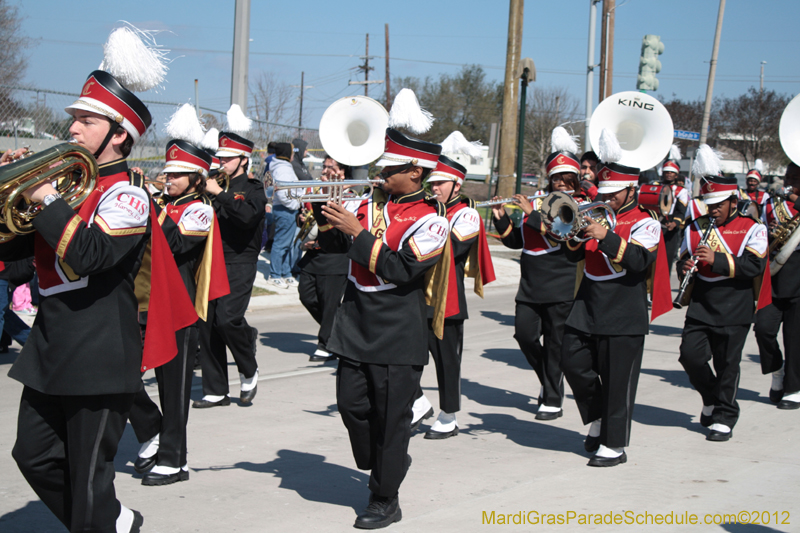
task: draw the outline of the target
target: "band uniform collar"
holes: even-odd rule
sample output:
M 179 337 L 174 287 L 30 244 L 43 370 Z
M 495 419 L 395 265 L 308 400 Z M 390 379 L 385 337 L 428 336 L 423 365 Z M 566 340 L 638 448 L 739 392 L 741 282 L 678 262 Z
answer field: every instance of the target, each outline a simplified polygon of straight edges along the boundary
M 634 194 L 634 198 L 629 202 L 621 207 L 616 214 L 619 215 L 626 213 L 632 210 L 638 205 L 636 201 L 636 197 Z
M 127 159 L 120 159 L 98 166 L 99 170 L 98 177 L 101 178 L 128 171 Z
M 193 192 L 186 194 L 175 199 L 170 199 L 168 200 L 172 205 L 177 206 L 192 202 L 196 200 L 200 195 L 198 192 L 194 191 Z
M 397 197 L 393 196 L 391 200 L 393 204 L 394 203 L 398 204 L 409 203 L 422 200 L 426 197 L 426 192 L 422 188 L 414 192 L 401 196 Z
M 725 226 L 731 222 L 732 221 L 739 217 L 739 214 L 738 209 L 734 205 L 734 209 L 724 223 L 720 224 L 717 224 L 717 227 L 720 227 Z

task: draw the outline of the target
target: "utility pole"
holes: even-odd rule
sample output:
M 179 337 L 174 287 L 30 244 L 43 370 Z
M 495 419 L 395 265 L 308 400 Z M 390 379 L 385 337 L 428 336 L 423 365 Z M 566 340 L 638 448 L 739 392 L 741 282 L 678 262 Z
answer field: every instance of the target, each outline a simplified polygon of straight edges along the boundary
M 357 69 L 363 71 L 365 75 L 365 79 L 363 82 L 355 81 L 350 81 L 348 85 L 364 85 L 365 96 L 368 96 L 368 88 L 370 84 L 383 83 L 384 80 L 369 80 L 369 71 L 375 68 L 369 66 L 369 33 L 366 36 L 366 54 L 364 57 L 365 63 L 357 67 Z M 387 54 L 387 73 L 388 71 L 388 52 Z M 387 35 L 387 44 L 388 42 L 388 33 Z M 388 24 L 387 26 L 387 32 L 388 30 Z
M 599 102 L 601 102 L 608 96 L 612 95 L 613 67 L 614 31 L 615 17 L 614 13 L 615 9 L 615 0 L 603 0 L 602 22 L 601 43 L 601 63 L 600 79 Z
M 301 83 L 299 86 L 300 90 L 300 94 L 299 103 L 300 101 L 299 110 L 299 114 L 298 129 L 302 129 L 303 102 L 304 94 L 304 88 L 312 88 L 315 86 L 304 86 L 304 70 L 301 73 Z M 295 85 L 294 87 L 299 87 Z
M 202 114 L 200 109 L 199 102 L 199 96 L 198 79 L 194 79 L 195 93 L 195 102 L 196 112 L 198 119 L 200 119 Z
M 713 95 L 713 90 L 718 53 L 725 6 L 726 0 L 720 0 L 720 3 L 710 64 L 709 75 L 701 129 L 700 134 L 700 144 L 706 143 L 707 139 L 707 132 L 709 124 L 711 107 Z
M 248 70 L 249 44 L 250 12 L 250 0 L 236 0 L 235 5 L 234 35 L 233 50 L 231 94 L 231 104 L 238 104 L 246 114 L 247 108 Z
M 764 65 L 768 62 L 764 61 L 761 61 L 760 82 L 760 91 L 763 95 L 764 83 Z
M 386 97 L 386 109 L 389 110 L 391 109 L 391 100 L 390 79 L 389 56 L 389 26 L 387 22 L 385 25 L 385 75 Z
M 502 197 L 509 197 L 514 194 L 515 184 L 514 168 L 517 126 L 518 89 L 519 67 L 520 61 L 524 6 L 524 0 L 509 0 L 509 18 L 502 115 L 498 177 L 498 194 Z
M 594 69 L 598 66 L 595 63 L 595 53 L 596 17 L 597 9 L 596 5 L 600 0 L 590 0 L 590 13 L 588 43 L 587 75 L 586 86 L 585 119 L 585 124 L 583 140 L 584 147 L 584 151 L 588 151 L 592 150 L 589 134 L 590 121 L 593 109 L 593 85 Z

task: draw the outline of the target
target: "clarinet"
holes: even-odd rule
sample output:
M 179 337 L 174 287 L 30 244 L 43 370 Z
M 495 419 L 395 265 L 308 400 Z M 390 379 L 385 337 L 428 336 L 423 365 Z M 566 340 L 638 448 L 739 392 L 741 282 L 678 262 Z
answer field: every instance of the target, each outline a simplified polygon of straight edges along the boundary
M 698 260 L 696 252 L 691 258 L 693 265 L 683 278 L 678 295 L 673 302 L 673 308 L 678 309 L 682 309 L 683 305 L 681 303 L 687 290 L 693 279 L 694 275 L 698 269 Z M 697 249 L 703 246 L 707 245 L 710 236 L 715 227 L 715 219 L 710 217 L 710 223 L 698 244 Z

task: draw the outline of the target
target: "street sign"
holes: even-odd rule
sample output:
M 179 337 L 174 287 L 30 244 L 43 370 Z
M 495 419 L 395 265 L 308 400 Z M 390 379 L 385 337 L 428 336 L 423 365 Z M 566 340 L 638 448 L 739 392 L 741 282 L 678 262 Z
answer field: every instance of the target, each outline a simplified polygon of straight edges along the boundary
M 700 141 L 700 132 L 695 132 L 679 130 L 674 130 L 674 137 L 680 139 L 690 140 L 695 141 Z

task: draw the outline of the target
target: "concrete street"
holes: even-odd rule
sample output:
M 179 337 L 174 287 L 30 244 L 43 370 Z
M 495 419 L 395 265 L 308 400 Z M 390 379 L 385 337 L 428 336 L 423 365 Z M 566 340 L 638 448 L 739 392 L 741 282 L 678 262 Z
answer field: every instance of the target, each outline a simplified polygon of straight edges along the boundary
M 620 521 L 671 514 L 672 520 L 682 522 L 687 512 L 701 522 L 744 511 L 758 524 L 680 526 L 687 531 L 800 531 L 800 411 L 779 411 L 766 397 L 771 379 L 761 375 L 754 336 L 750 335 L 744 351 L 738 399 L 742 410 L 731 441 L 725 443 L 706 442 L 706 429 L 699 425 L 701 398 L 691 387 L 678 359 L 683 311 L 673 311 L 655 321 L 647 339 L 627 463 L 614 468 L 587 468 L 588 454 L 582 448 L 587 428 L 582 425 L 571 392 L 568 389 L 563 417 L 552 422 L 535 421 L 538 381 L 513 340 L 514 298 L 518 281 L 517 253 L 494 253 L 500 281 L 486 287 L 486 300 L 469 295 L 471 319 L 466 323 L 462 386 L 461 434 L 443 441 L 423 440 L 427 424 L 411 439 L 410 453 L 414 461 L 399 494 L 404 520 L 389 527 L 390 532 L 502 530 L 500 515 L 508 515 L 512 530 L 563 531 L 568 525 L 540 525 L 529 523 L 540 515 L 570 513 L 570 528 L 584 531 L 669 531 L 676 525 L 579 525 L 577 515 L 620 513 Z M 335 406 L 335 363 L 308 363 L 308 356 L 316 347 L 316 325 L 296 300 L 296 291 L 254 298 L 247 319 L 260 330 L 260 384 L 253 406 L 238 405 L 238 377 L 230 360 L 233 406 L 191 411 L 189 420 L 189 481 L 162 487 L 142 487 L 132 464 L 139 446 L 129 427 L 119 447 L 116 463 L 116 491 L 122 504 L 142 512 L 145 518 L 143 532 L 351 531 L 355 517 L 368 504 L 367 473 L 355 469 L 346 432 Z M 0 356 L 0 532 L 65 532 L 22 478 L 11 456 L 21 384 L 6 377 L 19 347 Z M 431 363 L 423 375 L 423 387 L 438 413 L 435 371 Z M 157 395 L 152 371 L 145 375 L 148 391 Z M 201 398 L 200 373 L 197 370 L 193 398 Z M 494 526 L 484 523 L 494 511 Z M 529 522 L 514 529 L 514 520 Z

